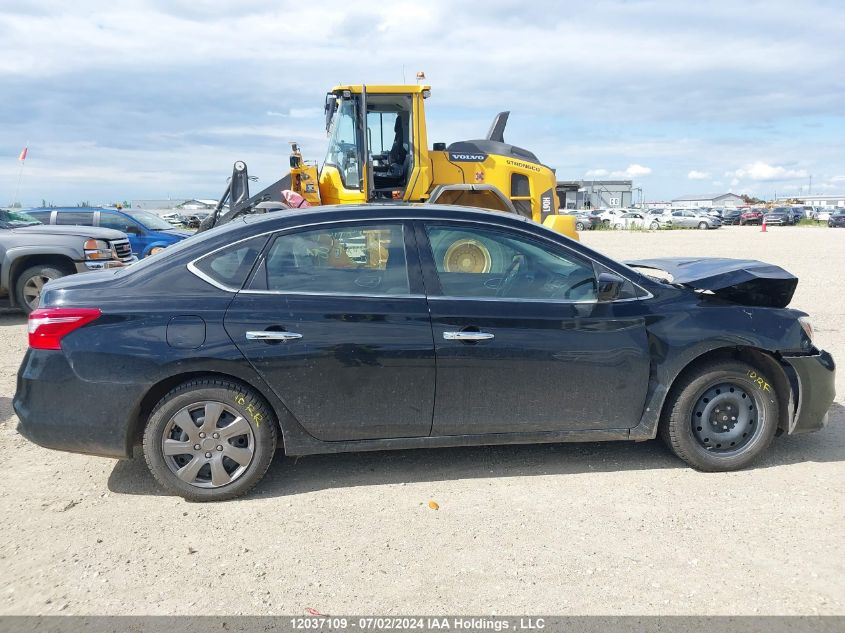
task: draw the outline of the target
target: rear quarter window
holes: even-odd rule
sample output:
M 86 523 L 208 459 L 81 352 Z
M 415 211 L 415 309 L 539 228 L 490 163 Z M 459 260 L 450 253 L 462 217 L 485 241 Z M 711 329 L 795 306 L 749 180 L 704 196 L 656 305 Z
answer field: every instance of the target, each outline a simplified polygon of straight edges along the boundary
M 197 260 L 193 264 L 195 269 L 218 284 L 234 289 L 239 289 L 243 286 L 259 255 L 267 241 L 267 235 L 249 239 L 223 248 Z

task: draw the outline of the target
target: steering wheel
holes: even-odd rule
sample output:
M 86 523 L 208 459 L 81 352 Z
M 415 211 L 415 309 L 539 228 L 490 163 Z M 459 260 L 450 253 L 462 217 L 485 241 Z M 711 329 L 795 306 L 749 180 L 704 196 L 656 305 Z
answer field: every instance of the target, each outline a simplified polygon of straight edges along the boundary
M 512 286 L 521 267 L 525 260 L 524 256 L 518 254 L 513 256 L 512 261 L 505 273 L 505 275 L 502 280 L 497 289 L 496 294 L 497 297 L 506 297 Z
M 587 284 L 592 284 L 593 288 L 597 293 L 597 287 L 595 279 L 591 277 L 582 280 L 578 282 L 571 287 L 564 293 L 564 297 L 568 299 L 571 298 L 571 293 L 576 289 Z

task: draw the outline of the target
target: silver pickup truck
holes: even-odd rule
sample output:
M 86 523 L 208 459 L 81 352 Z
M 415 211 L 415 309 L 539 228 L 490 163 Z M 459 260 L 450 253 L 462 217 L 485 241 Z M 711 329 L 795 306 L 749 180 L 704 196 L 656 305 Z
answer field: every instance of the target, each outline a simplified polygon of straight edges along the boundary
M 61 225 L 44 225 L 34 218 L 21 211 L 0 209 L 0 297 L 7 296 L 11 306 L 19 308 L 28 313 L 37 308 L 43 285 L 53 279 L 76 273 L 124 266 L 136 261 L 126 235 L 120 231 L 96 227 Z

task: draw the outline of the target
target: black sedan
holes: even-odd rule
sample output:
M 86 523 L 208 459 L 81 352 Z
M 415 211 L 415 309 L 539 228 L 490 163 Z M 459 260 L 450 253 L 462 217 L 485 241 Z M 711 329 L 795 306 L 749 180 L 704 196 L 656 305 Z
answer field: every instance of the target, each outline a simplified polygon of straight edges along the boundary
M 767 225 L 791 225 L 795 223 L 794 215 L 791 208 L 787 207 L 776 207 L 765 213 L 765 221 Z
M 679 457 L 701 471 L 725 471 L 744 467 L 761 454 L 777 434 L 814 431 L 824 426 L 834 394 L 834 361 L 814 346 L 805 313 L 787 308 L 798 280 L 784 270 L 760 262 L 718 259 L 648 260 L 625 266 L 520 216 L 432 205 L 331 207 L 253 216 L 204 232 L 126 269 L 69 277 L 46 284 L 39 308 L 29 316 L 29 349 L 20 369 L 14 403 L 23 436 L 53 449 L 125 458 L 141 443 L 149 469 L 166 489 L 193 500 L 220 500 L 244 494 L 263 477 L 278 447 L 288 455 L 489 444 L 650 439 L 660 434 Z M 672 276 L 671 284 L 653 275 L 655 267 Z
M 732 208 L 728 208 L 723 211 L 720 217 L 721 217 L 723 225 L 729 225 L 740 224 L 742 211 L 740 209 Z
M 830 215 L 828 222 L 828 227 L 845 227 L 845 210 L 838 210 Z

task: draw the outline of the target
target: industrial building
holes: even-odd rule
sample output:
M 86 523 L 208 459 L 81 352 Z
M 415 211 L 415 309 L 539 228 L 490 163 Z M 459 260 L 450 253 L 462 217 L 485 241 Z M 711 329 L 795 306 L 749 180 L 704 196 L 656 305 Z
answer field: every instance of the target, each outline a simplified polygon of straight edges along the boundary
M 136 209 L 145 209 L 166 210 L 170 209 L 185 210 L 197 210 L 212 209 L 217 205 L 217 200 L 203 199 L 189 199 L 180 198 L 176 199 L 158 199 L 136 200 L 131 200 L 131 208 Z
M 632 197 L 633 189 L 631 180 L 578 180 L 574 181 L 558 181 L 556 189 L 561 209 L 605 208 L 626 208 L 632 206 Z
M 803 205 L 825 207 L 845 207 L 845 193 L 825 193 L 827 194 L 790 196 L 778 196 L 777 201 L 785 203 L 790 200 L 796 200 Z
M 672 206 L 682 208 L 703 208 L 736 207 L 745 204 L 741 196 L 731 193 L 717 194 L 693 194 L 679 197 L 672 200 Z

